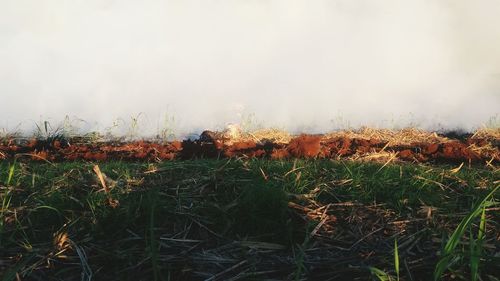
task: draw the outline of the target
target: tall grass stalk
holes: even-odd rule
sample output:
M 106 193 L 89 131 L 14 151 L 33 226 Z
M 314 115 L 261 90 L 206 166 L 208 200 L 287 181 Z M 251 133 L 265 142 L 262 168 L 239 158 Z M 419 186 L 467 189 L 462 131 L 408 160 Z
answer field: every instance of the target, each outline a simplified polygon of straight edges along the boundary
M 477 239 L 473 239 L 472 231 L 470 231 L 470 262 L 471 276 L 471 280 L 474 281 L 478 280 L 479 274 L 479 266 L 480 258 L 482 255 L 482 250 L 483 242 L 485 237 L 486 225 L 486 206 L 483 207 L 480 219 L 480 223 L 478 232 Z

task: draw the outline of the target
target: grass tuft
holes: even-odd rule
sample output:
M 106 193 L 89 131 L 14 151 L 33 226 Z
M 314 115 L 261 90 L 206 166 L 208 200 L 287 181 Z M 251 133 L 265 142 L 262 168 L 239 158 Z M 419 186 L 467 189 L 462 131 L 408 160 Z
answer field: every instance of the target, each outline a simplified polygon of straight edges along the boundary
M 481 220 L 482 226 L 480 226 L 480 234 L 485 228 L 485 216 L 482 215 L 486 207 L 493 205 L 490 199 L 493 196 L 500 186 L 497 186 L 480 201 L 476 204 L 468 215 L 464 217 L 451 236 L 443 249 L 442 256 L 436 265 L 434 272 L 434 280 L 440 280 L 443 274 L 457 259 L 457 254 L 455 251 L 460 242 L 461 238 L 472 223 L 475 218 L 481 215 Z M 473 247 L 471 258 L 472 258 L 471 263 L 472 275 L 477 277 L 479 262 L 479 256 L 476 256 L 479 252 L 481 248 L 476 244 L 478 247 Z M 482 233 L 480 238 L 478 235 L 478 240 L 482 239 L 483 235 Z M 469 243 L 473 244 L 472 239 Z

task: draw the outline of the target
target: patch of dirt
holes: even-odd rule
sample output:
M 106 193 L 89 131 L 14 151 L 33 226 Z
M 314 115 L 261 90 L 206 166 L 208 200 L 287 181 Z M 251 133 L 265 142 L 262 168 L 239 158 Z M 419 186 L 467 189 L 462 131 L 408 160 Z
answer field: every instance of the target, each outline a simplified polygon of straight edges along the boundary
M 318 156 L 321 150 L 321 146 L 320 142 L 321 140 L 321 136 L 302 135 L 292 139 L 287 147 L 288 152 L 294 157 L 301 158 L 313 158 Z
M 122 160 L 133 160 L 158 161 L 175 159 L 253 157 L 276 159 L 299 158 L 331 158 L 362 159 L 376 161 L 390 161 L 397 160 L 415 162 L 425 162 L 429 161 L 454 162 L 496 163 L 500 162 L 500 140 L 491 137 L 491 133 L 487 138 L 479 138 L 475 135 L 463 140 L 437 137 L 433 133 L 413 132 L 417 141 L 411 142 L 406 131 L 404 142 L 395 142 L 396 135 L 373 133 L 369 136 L 362 137 L 358 134 L 343 134 L 339 133 L 327 135 L 309 135 L 303 134 L 290 139 L 288 143 L 279 142 L 266 139 L 258 141 L 250 139 L 229 139 L 227 134 L 213 131 L 204 131 L 197 140 L 174 141 L 165 143 L 159 143 L 147 141 L 123 142 L 79 142 L 77 138 L 68 140 L 60 139 L 51 141 L 32 139 L 17 140 L 11 139 L 3 140 L 0 144 L 0 159 L 25 158 L 37 161 L 59 161 L 83 159 L 89 161 L 103 161 L 111 159 Z M 387 136 L 389 139 L 377 138 Z M 427 135 L 429 141 L 424 141 Z

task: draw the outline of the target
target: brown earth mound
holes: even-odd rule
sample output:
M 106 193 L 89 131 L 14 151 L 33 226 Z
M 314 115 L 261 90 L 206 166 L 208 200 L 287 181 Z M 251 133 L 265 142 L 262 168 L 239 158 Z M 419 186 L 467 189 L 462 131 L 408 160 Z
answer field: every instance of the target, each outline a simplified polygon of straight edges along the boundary
M 175 141 L 161 144 L 147 141 L 138 141 L 125 143 L 119 142 L 84 143 L 72 139 L 50 141 L 33 139 L 29 140 L 7 139 L 0 143 L 0 159 L 9 159 L 22 157 L 34 160 L 45 161 L 60 161 L 81 159 L 91 161 L 102 161 L 110 159 L 159 161 L 177 159 L 240 157 L 262 157 L 274 159 L 299 158 L 312 158 L 383 159 L 387 160 L 387 157 L 377 157 L 377 155 L 392 155 L 390 159 L 394 158 L 405 161 L 418 162 L 434 161 L 457 162 L 497 163 L 500 161 L 499 140 L 492 138 L 479 138 L 475 136 L 464 140 L 442 139 L 434 137 L 427 143 L 422 136 L 416 142 L 410 142 L 408 138 L 399 143 L 394 141 L 395 137 L 391 135 L 389 140 L 357 135 L 350 137 L 346 134 L 322 135 L 300 135 L 291 139 L 288 143 L 276 142 L 268 140 L 256 141 L 250 139 L 230 140 L 224 134 L 208 131 L 204 131 L 197 140 Z
M 321 136 L 302 135 L 292 139 L 287 147 L 288 152 L 294 157 L 302 158 L 302 157 L 306 158 L 310 158 L 317 157 L 321 150 L 321 146 L 320 142 L 321 140 Z

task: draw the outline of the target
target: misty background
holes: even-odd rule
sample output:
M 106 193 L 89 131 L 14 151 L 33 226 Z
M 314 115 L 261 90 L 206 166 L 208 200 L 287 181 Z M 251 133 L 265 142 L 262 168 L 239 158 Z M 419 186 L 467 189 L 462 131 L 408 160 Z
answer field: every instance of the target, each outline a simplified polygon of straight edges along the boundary
M 500 119 L 500 1 L 492 0 L 384 0 L 336 0 L 320 1 L 277 0 L 273 1 L 255 0 L 224 1 L 220 0 L 137 1 L 127 0 L 0 0 L 0 129 L 30 131 L 42 121 L 59 124 L 68 116 L 70 123 L 84 131 L 101 130 L 127 130 L 136 123 L 141 134 L 151 135 L 167 128 L 183 135 L 207 129 L 221 129 L 229 123 L 238 123 L 248 126 L 278 127 L 292 131 L 316 132 L 363 125 L 389 128 L 415 126 L 426 129 L 459 128 L 471 130 Z

